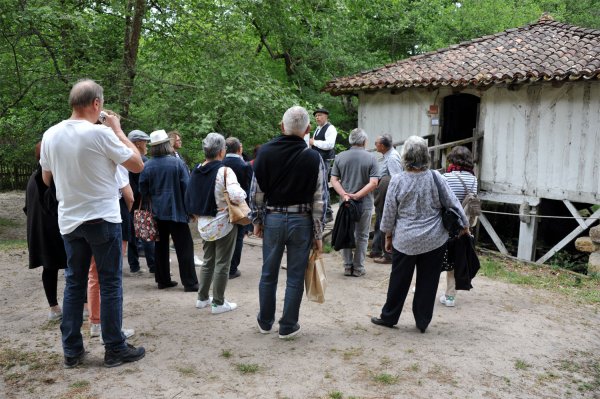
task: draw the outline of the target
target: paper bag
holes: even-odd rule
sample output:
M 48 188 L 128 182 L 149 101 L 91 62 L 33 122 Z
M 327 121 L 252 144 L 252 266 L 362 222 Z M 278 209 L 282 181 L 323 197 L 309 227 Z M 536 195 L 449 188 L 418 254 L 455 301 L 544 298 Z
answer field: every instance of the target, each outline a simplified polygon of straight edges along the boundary
M 305 275 L 305 285 L 307 298 L 311 301 L 322 303 L 325 301 L 325 294 L 327 283 L 326 275 L 324 265 L 321 257 L 317 252 L 313 250 L 310 255 Z

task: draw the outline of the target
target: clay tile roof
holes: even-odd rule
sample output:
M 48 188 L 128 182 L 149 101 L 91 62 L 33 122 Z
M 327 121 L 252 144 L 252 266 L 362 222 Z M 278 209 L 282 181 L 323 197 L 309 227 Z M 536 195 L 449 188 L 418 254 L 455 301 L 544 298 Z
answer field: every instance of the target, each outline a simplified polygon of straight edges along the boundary
M 600 30 L 587 29 L 557 22 L 543 15 L 537 23 L 478 38 L 435 51 L 419 55 L 378 68 L 349 76 L 336 78 L 328 82 L 323 90 L 334 95 L 387 88 L 453 86 L 486 86 L 492 84 L 504 84 L 514 82 L 563 80 L 594 79 L 600 78 Z

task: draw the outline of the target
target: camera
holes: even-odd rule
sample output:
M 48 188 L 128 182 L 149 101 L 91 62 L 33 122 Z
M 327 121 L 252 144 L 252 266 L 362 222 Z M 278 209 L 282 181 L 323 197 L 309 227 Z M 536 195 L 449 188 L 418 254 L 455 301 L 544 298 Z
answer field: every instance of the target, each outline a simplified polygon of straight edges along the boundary
M 102 123 L 104 123 L 106 119 L 107 115 L 104 111 L 101 111 L 99 117 L 99 121 Z

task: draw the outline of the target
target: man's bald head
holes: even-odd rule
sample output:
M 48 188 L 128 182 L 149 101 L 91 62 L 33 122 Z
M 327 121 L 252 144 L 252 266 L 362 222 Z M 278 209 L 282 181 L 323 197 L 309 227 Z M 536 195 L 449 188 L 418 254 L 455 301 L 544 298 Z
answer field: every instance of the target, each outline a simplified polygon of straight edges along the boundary
M 103 87 L 92 80 L 88 79 L 82 79 L 76 83 L 70 91 L 69 102 L 71 108 L 76 109 L 84 108 L 92 104 L 96 98 L 103 102 Z

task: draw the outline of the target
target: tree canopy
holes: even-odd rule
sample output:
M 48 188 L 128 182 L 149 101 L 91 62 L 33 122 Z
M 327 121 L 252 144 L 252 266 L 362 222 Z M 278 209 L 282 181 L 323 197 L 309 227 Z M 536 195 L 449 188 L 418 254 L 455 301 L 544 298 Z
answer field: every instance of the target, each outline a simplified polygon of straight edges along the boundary
M 332 97 L 320 91 L 326 81 L 466 40 L 534 22 L 546 11 L 557 20 L 589 28 L 600 28 L 600 0 L 369 0 L 38 0 L 0 0 L 0 157 L 3 161 L 26 162 L 32 159 L 33 147 L 47 128 L 70 115 L 67 99 L 71 85 L 84 76 L 98 81 L 105 88 L 105 107 L 120 113 L 124 130 L 140 129 L 149 133 L 156 129 L 179 130 L 184 140 L 183 154 L 192 162 L 202 160 L 201 139 L 211 130 L 240 138 L 247 149 L 278 134 L 277 124 L 286 108 L 297 103 L 311 109 L 321 106 L 329 107 L 333 121 L 342 133 L 356 126 L 357 99 L 347 97 Z

